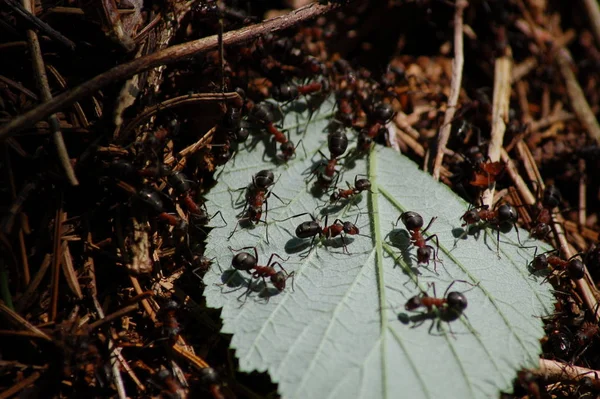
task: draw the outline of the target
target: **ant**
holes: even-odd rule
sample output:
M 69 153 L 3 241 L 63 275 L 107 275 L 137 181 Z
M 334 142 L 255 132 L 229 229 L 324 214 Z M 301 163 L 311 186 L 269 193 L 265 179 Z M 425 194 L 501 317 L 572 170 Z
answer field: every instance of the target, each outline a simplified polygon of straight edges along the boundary
M 265 267 L 258 264 L 258 253 L 256 247 L 246 247 L 239 249 L 234 249 L 230 247 L 228 248 L 234 252 L 238 252 L 232 259 L 232 267 L 239 271 L 246 271 L 255 279 L 261 278 L 266 285 L 266 278 L 268 277 L 275 288 L 280 292 L 286 288 L 286 281 L 290 278 L 292 278 L 292 290 L 293 288 L 293 279 L 295 272 L 288 273 L 279 262 L 273 260 L 274 256 L 285 262 L 290 258 L 284 259 L 275 252 L 271 255 Z M 247 249 L 253 249 L 254 253 L 254 256 L 247 252 L 240 252 Z M 276 271 L 275 266 L 279 267 L 282 271 Z M 249 285 L 247 293 L 250 289 Z
M 368 151 L 374 141 L 378 137 L 386 137 L 389 135 L 389 131 L 386 125 L 394 116 L 395 113 L 390 103 L 380 102 L 375 104 L 369 116 L 372 121 L 369 125 L 361 130 L 358 137 L 358 141 L 357 150 L 363 152 Z
M 158 317 L 160 321 L 156 324 L 161 327 L 161 334 L 164 338 L 169 340 L 173 343 L 177 340 L 182 330 L 178 321 L 177 320 L 176 315 L 179 309 L 179 304 L 172 300 L 168 300 L 165 305 L 161 307 L 160 311 L 158 313 Z
M 282 102 L 292 101 L 299 97 L 299 95 L 308 95 L 326 91 L 329 89 L 329 82 L 325 79 L 318 82 L 314 82 L 304 85 L 298 86 L 291 83 L 284 83 L 273 87 L 271 93 L 272 97 L 277 101 Z
M 354 181 L 354 186 L 351 186 L 350 183 L 346 182 L 349 188 L 347 189 L 343 189 L 339 188 L 330 195 L 330 201 L 333 205 L 342 199 L 351 199 L 359 194 L 364 191 L 369 191 L 371 187 L 371 182 L 367 179 L 359 179 L 357 174 Z
M 328 135 L 328 148 L 331 155 L 329 160 L 326 155 L 320 151 L 319 152 L 324 159 L 313 169 L 312 173 L 317 176 L 317 181 L 318 185 L 325 188 L 330 186 L 333 183 L 336 173 L 339 177 L 339 172 L 335 168 L 339 159 L 345 152 L 348 146 L 348 138 L 343 130 L 336 130 Z M 324 166 L 323 170 L 318 170 Z
M 490 210 L 488 205 L 483 205 L 479 207 L 471 207 L 459 218 L 465 222 L 461 226 L 469 226 L 477 224 L 483 221 L 486 224 L 496 228 L 497 232 L 497 250 L 499 253 L 500 231 L 501 227 L 509 224 L 513 227 L 515 227 L 519 244 L 520 242 L 519 233 L 516 227 L 516 223 L 518 219 L 518 214 L 515 208 L 511 205 L 506 203 L 499 206 L 495 209 Z
M 274 121 L 276 118 L 273 112 L 272 112 L 268 103 L 259 103 L 252 109 L 252 116 L 264 126 L 268 133 L 270 133 L 273 137 L 273 141 L 281 144 L 280 147 L 281 153 L 276 156 L 281 161 L 286 162 L 294 157 L 296 149 L 300 142 L 296 145 L 283 133 L 274 125 Z
M 432 314 L 434 306 L 439 312 L 440 321 L 444 321 L 449 322 L 457 319 L 462 315 L 468 304 L 466 297 L 463 293 L 456 291 L 449 292 L 450 288 L 457 282 L 466 283 L 475 287 L 479 284 L 474 285 L 464 280 L 454 280 L 446 289 L 442 297 L 438 298 L 436 294 L 435 283 L 428 284 L 433 290 L 433 296 L 430 296 L 424 291 L 408 300 L 405 305 L 405 310 L 410 311 L 414 311 L 420 308 L 426 308 L 426 314 Z M 433 323 L 429 330 L 433 327 Z
M 424 224 L 422 216 L 415 212 L 408 211 L 402 213 L 397 220 L 396 225 L 400 219 L 410 233 L 410 241 L 417 249 L 417 257 L 418 263 L 428 265 L 430 260 L 434 260 L 434 270 L 437 274 L 436 266 L 437 262 L 441 262 L 438 257 L 439 245 L 438 237 L 435 234 L 425 239 L 424 235 L 436 219 L 436 217 L 432 217 L 425 229 L 421 230 Z M 426 243 L 434 238 L 435 240 L 437 249 L 436 249 Z
M 334 220 L 333 224 L 328 225 L 328 216 L 325 217 L 324 228 L 320 223 L 312 214 L 305 212 L 283 220 L 283 221 L 302 216 L 307 215 L 311 217 L 312 221 L 306 221 L 297 226 L 295 233 L 297 237 L 302 239 L 312 237 L 310 245 L 311 249 L 302 257 L 307 257 L 312 250 L 315 239 L 318 236 L 327 240 L 340 236 L 342 241 L 344 253 L 350 254 L 347 249 L 345 239 L 345 235 L 359 235 L 359 228 L 353 223 L 349 222 L 345 222 L 339 219 Z
M 245 203 L 244 208 L 240 214 L 241 216 L 231 234 L 229 235 L 228 239 L 229 241 L 242 221 L 249 221 L 257 224 L 261 222 L 265 223 L 267 231 L 266 239 L 268 244 L 268 225 L 266 221 L 266 217 L 268 212 L 268 203 L 267 201 L 271 194 L 283 202 L 276 194 L 268 189 L 275 184 L 274 175 L 270 170 L 261 170 L 252 177 L 252 183 L 246 188 Z M 263 203 L 265 206 L 265 221 L 261 220 L 262 214 L 262 209 Z
M 168 182 L 179 196 L 190 214 L 190 219 L 194 220 L 195 224 L 201 226 L 207 225 L 207 223 L 219 214 L 226 226 L 227 224 L 221 212 L 222 211 L 217 211 L 213 216 L 209 217 L 205 203 L 198 204 L 191 198 L 190 193 L 191 187 L 190 182 L 185 174 L 179 171 L 175 171 L 166 177 Z
M 158 214 L 158 218 L 164 221 L 168 224 L 172 226 L 177 230 L 182 231 L 186 231 L 188 226 L 187 222 L 177 216 L 170 214 L 164 211 L 163 203 L 158 193 L 154 190 L 148 187 L 144 187 L 137 194 L 137 198 L 140 200 Z
M 574 258 L 580 254 L 575 255 L 568 260 L 564 260 L 556 255 L 552 255 L 546 256 L 545 253 L 535 256 L 531 264 L 532 268 L 537 271 L 547 269 L 549 265 L 556 269 L 560 269 L 564 273 L 565 273 L 573 280 L 578 280 L 583 278 L 585 274 L 585 266 L 582 260 Z M 548 253 L 557 252 L 557 250 L 553 250 L 546 253 Z
M 561 203 L 562 198 L 560 192 L 555 186 L 552 185 L 545 188 L 541 201 L 536 202 L 536 209 L 537 213 L 533 223 L 534 225 L 531 230 L 531 236 L 538 239 L 545 239 L 551 231 L 551 226 L 552 218 L 551 211 Z

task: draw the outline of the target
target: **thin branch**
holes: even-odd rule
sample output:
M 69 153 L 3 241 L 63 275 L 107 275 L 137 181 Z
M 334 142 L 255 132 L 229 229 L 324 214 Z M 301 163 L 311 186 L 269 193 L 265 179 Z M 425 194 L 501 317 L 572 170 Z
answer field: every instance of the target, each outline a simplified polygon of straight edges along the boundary
M 128 78 L 139 73 L 156 67 L 173 63 L 213 50 L 217 48 L 217 35 L 207 37 L 167 48 L 163 50 L 131 61 L 113 68 L 72 89 L 33 109 L 15 118 L 5 125 L 0 127 L 0 140 L 3 140 L 34 124 L 47 116 L 60 110 L 114 82 Z M 276 17 L 260 23 L 229 32 L 223 35 L 223 43 L 228 46 L 240 44 L 266 34 L 289 28 L 308 19 L 314 18 L 338 7 L 336 4 L 323 5 L 312 3 L 306 6 L 282 16 Z
M 488 157 L 492 162 L 496 162 L 500 160 L 506 126 L 508 119 L 511 90 L 511 73 L 513 63 L 509 48 L 507 51 L 507 55 L 497 58 L 495 62 L 492 120 L 491 138 L 488 148 Z M 491 208 L 493 204 L 495 185 L 483 192 L 482 199 L 482 205 L 486 204 Z
M 437 146 L 437 151 L 434 163 L 433 176 L 435 180 L 439 180 L 445 149 L 449 139 L 452 125 L 451 124 L 455 114 L 461 87 L 464 61 L 463 48 L 463 11 L 468 6 L 468 2 L 464 1 L 457 1 L 455 6 L 454 27 L 454 57 L 452 71 L 452 78 L 448 106 L 445 113 L 444 120 L 439 136 Z
M 561 73 L 565 81 L 567 93 L 571 101 L 571 107 L 586 131 L 587 131 L 590 137 L 600 144 L 600 126 L 584 95 L 571 66 L 571 55 L 567 49 L 561 48 L 556 55 L 556 59 Z
M 27 33 L 29 48 L 32 59 L 34 74 L 42 101 L 46 103 L 52 101 L 52 96 L 40 45 L 37 34 L 32 30 L 28 30 Z M 55 114 L 51 114 L 48 119 L 52 131 L 52 135 L 60 163 L 71 185 L 76 186 L 79 184 L 72 166 L 60 128 L 60 124 L 58 118 Z M 25 8 L 29 9 L 30 13 L 33 6 L 30 0 L 23 0 Z
M 600 46 L 600 6 L 597 0 L 582 0 L 588 15 L 589 15 L 591 26 L 597 45 Z

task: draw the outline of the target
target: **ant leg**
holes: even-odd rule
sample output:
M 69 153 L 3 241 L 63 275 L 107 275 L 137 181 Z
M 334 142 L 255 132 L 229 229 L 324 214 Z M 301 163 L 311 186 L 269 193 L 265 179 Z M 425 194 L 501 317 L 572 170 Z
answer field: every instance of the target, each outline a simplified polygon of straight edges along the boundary
M 301 258 L 305 258 L 309 256 L 312 251 L 314 247 L 314 242 L 316 238 L 316 234 L 312 239 L 310 244 L 310 248 L 306 255 L 300 255 Z
M 425 234 L 432 224 L 437 218 L 438 217 L 432 217 L 428 224 L 421 232 L 421 234 Z
M 246 220 L 247 222 L 248 218 L 241 218 L 240 220 L 239 218 L 234 229 L 227 239 L 229 241 L 236 231 L 240 223 L 240 221 L 245 220 Z
M 470 285 L 473 286 L 469 289 L 462 292 L 467 292 L 478 286 L 479 286 L 479 282 L 476 284 L 471 283 L 465 280 L 454 280 L 447 288 L 444 293 L 443 297 L 445 298 L 450 288 L 457 282 L 465 283 Z
M 317 220 L 312 214 L 308 212 L 304 212 L 290 217 L 282 220 L 273 219 L 277 222 L 281 222 L 285 221 L 298 217 L 306 215 L 312 216 L 311 217 L 313 221 L 317 221 Z
M 273 257 L 277 256 L 276 257 L 285 262 L 290 259 L 289 258 L 283 259 L 282 257 L 275 253 L 273 253 L 269 259 L 269 260 L 266 266 L 270 266 L 273 258 Z M 274 262 L 273 265 L 278 264 L 278 262 Z M 285 271 L 281 265 L 280 264 L 279 266 Z
M 225 225 L 225 226 L 222 227 L 228 226 L 227 225 L 227 223 L 223 216 L 221 211 L 217 211 L 213 216 L 208 219 L 210 221 L 218 215 L 221 217 L 222 221 L 224 221 Z

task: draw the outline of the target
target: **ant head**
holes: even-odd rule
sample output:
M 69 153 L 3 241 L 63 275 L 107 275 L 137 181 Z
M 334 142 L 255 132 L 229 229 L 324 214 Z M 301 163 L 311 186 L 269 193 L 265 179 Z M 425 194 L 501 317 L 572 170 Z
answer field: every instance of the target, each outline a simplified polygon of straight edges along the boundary
M 350 222 L 344 222 L 343 224 L 343 228 L 345 233 L 350 235 L 354 235 L 359 234 L 359 228 L 354 224 Z
M 208 271 L 214 258 L 212 259 L 205 256 L 202 256 L 194 255 L 191 262 L 193 267 L 200 270 L 201 271 Z
M 370 190 L 371 186 L 371 184 L 370 180 L 366 179 L 359 179 L 355 181 L 355 187 L 356 189 L 361 191 Z
M 254 177 L 254 186 L 260 189 L 264 190 L 268 188 L 270 186 L 274 184 L 274 174 L 269 170 L 260 170 Z
M 330 152 L 332 157 L 338 157 L 344 154 L 348 146 L 348 138 L 343 130 L 337 130 L 328 135 L 328 148 Z
M 246 252 L 240 252 L 233 257 L 232 262 L 232 267 L 238 270 L 244 271 L 248 271 L 252 269 L 257 265 L 258 261 L 254 256 Z
M 430 258 L 431 259 L 432 255 L 432 251 L 430 247 L 426 246 L 422 247 L 417 248 L 417 257 L 418 263 L 425 264 L 429 263 Z
M 532 262 L 532 266 L 534 270 L 542 270 L 547 268 L 548 267 L 548 263 L 547 256 L 544 254 L 540 254 L 534 258 Z
M 369 149 L 373 143 L 373 138 L 365 134 L 359 134 L 357 142 L 357 146 L 359 150 L 365 151 Z
M 562 199 L 561 192 L 554 186 L 552 185 L 545 188 L 542 201 L 543 206 L 550 208 L 554 208 L 561 204 L 560 203 Z
M 284 143 L 281 144 L 280 149 L 282 153 L 287 154 L 294 154 L 295 152 L 295 146 L 293 142 L 289 140 Z
M 414 310 L 422 306 L 422 303 L 421 296 L 418 295 L 411 298 L 406 302 L 405 306 L 405 310 Z
M 577 259 L 571 259 L 569 262 L 567 269 L 569 277 L 574 280 L 578 280 L 583 278 L 585 274 L 585 268 L 584 264 L 581 260 Z
M 415 212 L 408 211 L 401 213 L 400 217 L 407 230 L 412 231 L 417 230 L 423 227 L 424 222 L 422 216 Z
M 512 223 L 516 223 L 516 222 L 518 218 L 518 214 L 515 208 L 512 206 L 508 204 L 502 204 L 498 209 L 498 219 L 500 223 L 508 222 Z
M 447 294 L 447 304 L 449 308 L 454 310 L 459 313 L 463 311 L 467 308 L 467 300 L 464 294 L 459 292 L 454 291 Z
M 339 193 L 338 191 L 335 191 L 331 194 L 330 198 L 330 202 L 335 202 L 339 200 L 340 198 Z
M 373 111 L 373 115 L 376 120 L 384 123 L 392 119 L 395 113 L 391 104 L 381 102 L 374 107 Z
M 478 223 L 481 219 L 477 210 L 473 209 L 466 211 L 466 213 L 460 218 L 463 219 L 466 223 L 467 224 L 473 224 Z
M 531 236 L 538 239 L 543 239 L 547 237 L 550 234 L 551 230 L 551 226 L 545 223 L 540 223 L 538 224 L 532 228 L 531 232 Z
M 168 183 L 174 188 L 176 192 L 181 193 L 185 193 L 187 192 L 192 188 L 187 177 L 183 172 L 179 171 L 175 171 L 170 174 L 167 178 Z
M 271 276 L 271 282 L 275 287 L 277 290 L 282 291 L 284 290 L 286 286 L 286 282 L 287 278 L 283 271 L 280 271 Z

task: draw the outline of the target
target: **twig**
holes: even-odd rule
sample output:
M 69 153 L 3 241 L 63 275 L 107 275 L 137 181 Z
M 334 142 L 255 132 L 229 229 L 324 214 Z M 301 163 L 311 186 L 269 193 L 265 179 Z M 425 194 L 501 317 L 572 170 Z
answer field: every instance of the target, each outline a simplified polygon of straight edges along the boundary
M 198 104 L 203 102 L 234 101 L 241 100 L 240 95 L 236 92 L 232 92 L 228 93 L 197 93 L 189 95 L 185 95 L 169 99 L 146 109 L 127 125 L 118 135 L 113 136 L 122 142 L 127 139 L 128 133 L 156 114 L 161 111 L 167 110 L 181 106 Z
M 539 369 L 535 370 L 529 370 L 535 375 L 543 378 L 546 380 L 554 380 L 552 381 L 561 380 L 578 380 L 582 378 L 587 377 L 593 380 L 599 380 L 600 371 L 571 365 L 552 360 L 544 359 L 540 359 Z
M 445 113 L 444 120 L 439 136 L 437 144 L 437 148 L 432 175 L 435 180 L 439 180 L 440 176 L 440 172 L 446 147 L 450 136 L 452 126 L 451 123 L 455 114 L 462 82 L 462 75 L 464 62 L 463 47 L 463 11 L 468 6 L 468 2 L 464 1 L 457 1 L 455 6 L 454 25 L 454 57 L 453 61 L 451 85 L 448 106 Z
M 52 341 L 52 338 L 29 322 L 17 313 L 7 307 L 4 303 L 0 303 L 0 312 L 6 316 L 5 319 L 11 324 L 16 327 L 27 330 L 33 333 L 40 338 L 50 342 Z
M 60 267 L 62 259 L 62 255 L 61 253 L 62 247 L 61 243 L 62 239 L 62 226 L 64 218 L 64 213 L 62 207 L 62 199 L 63 195 L 60 191 L 57 202 L 57 207 L 54 224 L 54 248 L 52 262 L 51 298 L 50 311 L 50 320 L 54 321 L 56 318 L 58 310 L 58 297 L 59 289 Z
M 600 45 L 600 6 L 597 0 L 583 0 L 584 7 L 585 7 L 590 19 L 591 26 L 597 45 Z
M 496 162 L 500 160 L 501 152 L 508 118 L 511 89 L 511 73 L 513 61 L 510 53 L 510 49 L 507 49 L 507 55 L 496 59 L 495 64 L 493 99 L 491 138 L 488 147 L 488 157 L 492 162 Z M 485 190 L 482 196 L 482 205 L 487 205 L 491 208 L 493 203 L 495 184 L 490 188 Z
M 94 330 L 99 327 L 103 325 L 121 317 L 128 313 L 132 312 L 138 309 L 138 305 L 137 303 L 129 305 L 119 310 L 92 323 L 88 326 L 90 330 Z
M 1 393 L 0 394 L 0 399 L 7 399 L 11 397 L 35 382 L 41 375 L 41 373 L 36 371 L 29 376 L 20 381 Z
M 27 287 L 25 292 L 21 296 L 18 300 L 15 307 L 18 312 L 20 312 L 27 308 L 29 305 L 30 298 L 32 297 L 33 293 L 37 291 L 37 289 L 44 278 L 47 271 L 50 266 L 52 258 L 52 254 L 46 254 L 43 261 L 41 265 L 30 284 Z
M 571 56 L 567 49 L 561 48 L 556 55 L 556 59 L 561 73 L 565 81 L 567 93 L 571 101 L 571 107 L 577 116 L 584 128 L 595 142 L 600 144 L 600 126 L 594 114 L 589 105 L 579 84 L 576 77 L 571 68 Z
M 34 124 L 45 117 L 62 109 L 87 96 L 96 92 L 107 85 L 161 65 L 171 64 L 208 51 L 214 50 L 217 46 L 217 35 L 212 36 L 170 47 L 163 50 L 131 61 L 113 68 L 62 94 L 15 118 L 5 125 L 0 127 L 0 141 Z M 338 7 L 336 4 L 322 5 L 313 3 L 282 16 L 270 19 L 266 21 L 223 34 L 223 45 L 233 45 L 243 43 L 265 34 L 289 28 L 301 22 L 321 15 Z
M 27 33 L 29 48 L 32 58 L 34 74 L 41 97 L 42 101 L 46 103 L 52 100 L 52 96 L 45 68 L 45 64 L 43 58 L 37 34 L 32 30 L 28 30 Z M 67 178 L 72 186 L 76 186 L 79 184 L 72 166 L 60 128 L 60 123 L 56 114 L 51 114 L 48 119 L 52 130 L 52 135 L 60 163 L 65 172 Z M 29 0 L 23 0 L 24 6 L 31 12 L 33 5 Z
M 71 50 L 75 50 L 75 43 L 63 35 L 35 16 L 32 11 L 33 7 L 28 6 L 29 1 L 25 0 L 24 5 L 19 4 L 18 0 L 6 0 L 6 4 L 14 10 L 16 15 L 20 17 L 53 39 L 69 48 Z

